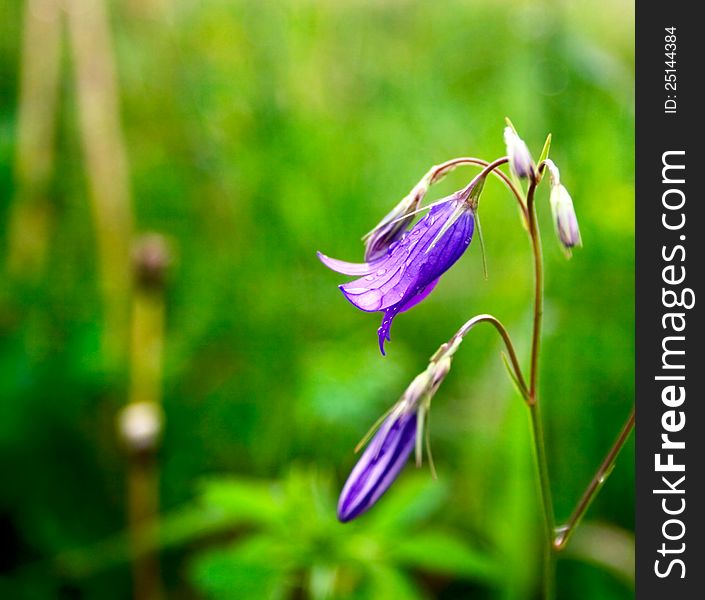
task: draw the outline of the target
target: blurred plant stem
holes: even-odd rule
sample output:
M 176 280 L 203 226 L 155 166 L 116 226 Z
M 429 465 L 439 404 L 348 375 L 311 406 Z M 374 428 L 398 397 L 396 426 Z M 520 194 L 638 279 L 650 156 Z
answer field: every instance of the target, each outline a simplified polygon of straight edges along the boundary
M 25 4 L 18 116 L 18 126 L 15 165 L 15 180 L 16 192 L 9 219 L 7 269 L 12 276 L 35 282 L 41 275 L 44 268 L 52 219 L 52 204 L 48 196 L 55 156 L 55 140 L 59 78 L 61 27 L 61 9 L 58 0 L 27 0 Z
M 635 423 L 635 411 L 633 407 L 622 429 L 577 504 L 573 512 L 565 524 L 557 528 L 553 544 L 556 551 L 562 551 L 566 546 L 576 528 L 580 523 L 582 518 L 614 467 L 617 457 L 630 435 Z
M 104 0 L 66 0 L 70 39 L 72 47 L 80 132 L 86 166 L 98 253 L 98 268 L 104 314 L 103 352 L 108 365 L 122 365 L 126 353 L 129 312 L 129 288 L 130 284 L 129 249 L 132 232 L 132 214 L 127 157 L 119 116 L 119 98 L 108 17 Z
M 168 264 L 168 254 L 164 240 L 160 236 L 150 235 L 139 240 L 134 251 L 135 282 L 132 309 L 130 360 L 130 387 L 128 403 L 120 416 L 120 430 L 128 452 L 128 512 L 133 574 L 134 598 L 138 600 L 154 600 L 163 597 L 158 550 L 159 522 L 159 478 L 157 451 L 163 425 L 163 414 L 161 409 L 164 331 L 164 273 Z

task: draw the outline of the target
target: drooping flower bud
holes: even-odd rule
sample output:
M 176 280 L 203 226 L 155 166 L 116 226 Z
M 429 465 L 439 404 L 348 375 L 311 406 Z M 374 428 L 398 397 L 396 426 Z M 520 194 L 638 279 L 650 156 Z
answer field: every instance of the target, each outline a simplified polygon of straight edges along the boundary
M 346 481 L 340 496 L 338 506 L 338 519 L 342 522 L 350 521 L 368 510 L 388 489 L 402 470 L 415 447 L 417 451 L 417 463 L 420 455 L 425 423 L 430 407 L 430 401 L 450 369 L 453 349 L 450 353 L 435 354 L 427 368 L 414 379 L 379 427 Z
M 571 249 L 576 246 L 581 246 L 582 242 L 576 214 L 571 196 L 565 187 L 560 183 L 560 172 L 556 165 L 549 158 L 544 162 L 549 171 L 551 181 L 550 202 L 555 230 L 557 236 L 567 255 L 570 256 Z
M 351 473 L 341 493 L 338 505 L 338 519 L 342 522 L 350 521 L 370 508 L 386 491 L 401 471 L 415 445 L 417 426 L 417 411 L 394 411 L 384 422 L 369 444 Z
M 536 167 L 526 144 L 518 135 L 512 126 L 507 125 L 504 130 L 504 138 L 510 167 L 515 174 L 520 178 L 534 179 L 536 174 Z
M 425 196 L 431 184 L 431 171 L 425 175 L 403 199 L 363 238 L 365 245 L 365 261 L 370 262 L 385 255 L 390 245 L 399 239 L 413 219 L 413 213 L 417 210 Z

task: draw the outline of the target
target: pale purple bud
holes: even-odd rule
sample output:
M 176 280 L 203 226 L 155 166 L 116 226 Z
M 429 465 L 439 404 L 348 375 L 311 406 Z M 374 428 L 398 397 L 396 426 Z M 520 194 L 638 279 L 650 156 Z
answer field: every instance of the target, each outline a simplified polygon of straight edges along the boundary
M 430 174 L 427 174 L 373 229 L 363 239 L 365 243 L 365 261 L 370 262 L 385 255 L 390 245 L 401 238 L 414 217 L 413 213 L 417 210 L 425 196 L 430 185 Z
M 556 234 L 561 244 L 568 254 L 573 247 L 582 245 L 581 237 L 572 199 L 568 191 L 560 182 L 560 172 L 558 168 L 552 160 L 548 159 L 544 162 L 549 172 L 551 183 L 550 202 Z
M 569 250 L 574 247 L 582 245 L 581 237 L 572 199 L 566 188 L 561 183 L 556 186 L 553 186 L 550 193 L 550 201 L 556 233 L 561 243 L 565 249 Z
M 517 134 L 512 127 L 508 126 L 504 130 L 504 139 L 511 170 L 520 178 L 524 178 L 535 179 L 536 167 L 526 144 Z

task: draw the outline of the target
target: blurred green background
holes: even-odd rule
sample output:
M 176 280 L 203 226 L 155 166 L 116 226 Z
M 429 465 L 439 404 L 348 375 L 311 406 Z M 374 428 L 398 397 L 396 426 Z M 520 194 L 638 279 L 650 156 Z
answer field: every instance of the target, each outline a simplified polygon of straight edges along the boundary
M 552 155 L 575 202 L 585 245 L 567 262 L 553 236 L 545 185 L 538 196 L 546 265 L 546 315 L 540 384 L 557 518 L 565 520 L 616 435 L 633 402 L 634 313 L 633 7 L 631 2 L 499 1 L 153 0 L 9 0 L 0 7 L 0 435 L 0 596 L 4 598 L 356 598 L 535 598 L 538 593 L 541 525 L 526 409 L 506 378 L 494 332 L 482 326 L 469 335 L 433 405 L 432 440 L 439 481 L 410 465 L 376 508 L 353 524 L 335 521 L 336 496 L 355 460 L 352 449 L 371 424 L 394 402 L 438 346 L 472 315 L 489 311 L 506 323 L 525 361 L 530 333 L 531 266 L 528 241 L 510 197 L 496 180 L 489 181 L 480 206 L 490 274 L 485 282 L 477 241 L 424 303 L 396 319 L 387 358 L 380 357 L 375 333 L 381 317 L 354 310 L 335 287 L 345 280 L 317 262 L 315 251 L 356 262 L 363 255 L 360 239 L 434 164 L 464 154 L 492 160 L 503 153 L 502 130 L 508 114 L 537 157 L 546 133 L 553 132 Z M 631 440 L 557 569 L 559 598 L 608 600 L 633 597 L 633 445 Z M 156 456 L 127 449 L 115 424 L 126 401 L 162 402 L 165 424 Z M 163 288 L 131 286 L 133 241 L 146 231 L 162 234 L 171 257 Z M 127 534 L 130 501 L 140 510 L 139 474 L 147 504 L 159 496 L 162 530 L 135 543 Z M 430 192 L 433 200 L 465 184 L 476 171 L 465 167 Z M 131 551 L 147 580 L 132 591 Z

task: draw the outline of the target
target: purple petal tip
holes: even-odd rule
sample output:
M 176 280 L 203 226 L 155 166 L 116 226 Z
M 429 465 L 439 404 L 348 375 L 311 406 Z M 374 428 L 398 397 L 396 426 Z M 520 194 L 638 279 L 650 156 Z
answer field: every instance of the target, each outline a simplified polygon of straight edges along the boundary
M 417 414 L 415 413 L 390 416 L 382 425 L 371 441 L 351 473 L 341 493 L 337 510 L 338 520 L 344 523 L 350 521 L 368 510 L 387 491 L 402 469 L 415 445 L 417 425 Z

